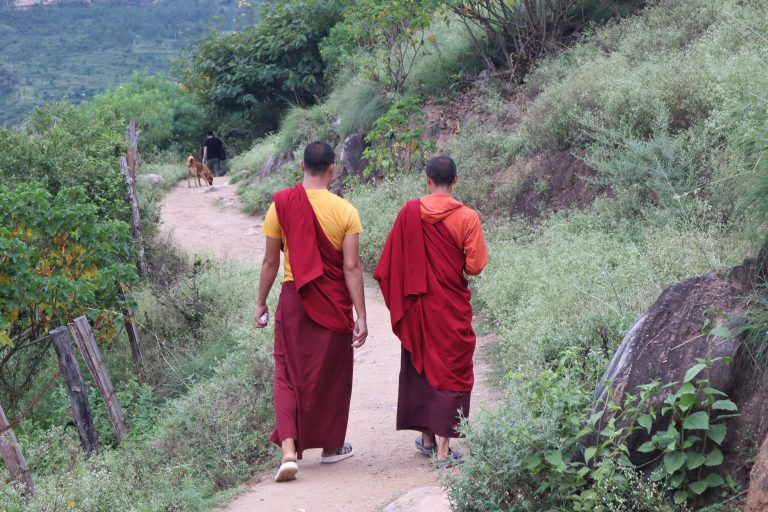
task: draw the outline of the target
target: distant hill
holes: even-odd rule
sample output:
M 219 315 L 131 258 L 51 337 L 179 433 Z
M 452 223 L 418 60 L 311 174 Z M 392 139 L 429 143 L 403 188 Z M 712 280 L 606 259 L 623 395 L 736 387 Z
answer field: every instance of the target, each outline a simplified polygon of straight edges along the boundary
M 237 0 L 0 0 L 0 39 L 4 42 L 0 54 L 0 127 L 19 124 L 33 107 L 67 96 L 74 101 L 88 99 L 109 85 L 125 81 L 135 72 L 168 73 L 172 62 L 179 57 L 179 50 L 197 42 L 211 26 L 227 30 L 239 24 L 252 22 L 253 18 L 240 10 Z

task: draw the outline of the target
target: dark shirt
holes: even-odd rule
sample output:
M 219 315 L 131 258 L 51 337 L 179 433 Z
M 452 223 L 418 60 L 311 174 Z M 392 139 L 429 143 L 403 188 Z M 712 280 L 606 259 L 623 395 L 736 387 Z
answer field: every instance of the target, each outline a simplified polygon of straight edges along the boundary
M 215 136 L 213 137 L 208 137 L 204 140 L 203 145 L 207 150 L 207 159 L 217 158 L 221 158 L 223 150 L 223 142 Z

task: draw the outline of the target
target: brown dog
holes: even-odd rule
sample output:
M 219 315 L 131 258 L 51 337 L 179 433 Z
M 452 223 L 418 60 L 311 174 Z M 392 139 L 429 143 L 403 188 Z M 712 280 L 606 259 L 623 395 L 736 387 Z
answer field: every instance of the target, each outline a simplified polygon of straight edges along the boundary
M 192 156 L 190 155 L 187 160 L 187 165 L 186 163 L 188 188 L 190 188 L 190 178 L 196 178 L 196 186 L 202 186 L 200 182 L 201 177 L 211 185 L 213 184 L 213 176 L 211 171 L 207 165 L 202 162 L 198 161 Z

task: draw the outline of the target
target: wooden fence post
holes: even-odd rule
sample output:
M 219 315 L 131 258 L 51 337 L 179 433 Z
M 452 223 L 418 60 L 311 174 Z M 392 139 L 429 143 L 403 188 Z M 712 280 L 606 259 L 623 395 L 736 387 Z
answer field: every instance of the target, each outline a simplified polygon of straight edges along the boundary
M 69 324 L 69 329 L 76 341 L 80 351 L 97 386 L 104 400 L 117 438 L 122 441 L 127 433 L 127 429 L 125 425 L 121 408 L 117 399 L 116 394 L 99 349 L 96 343 L 90 324 L 85 316 L 81 316 Z
M 133 310 L 129 307 L 125 307 L 122 312 L 124 319 L 124 324 L 131 348 L 134 362 L 137 368 L 137 374 L 139 382 L 144 382 L 143 367 L 144 369 L 144 357 L 141 348 L 138 330 L 135 324 Z M 126 298 L 121 285 L 118 290 L 119 299 L 123 302 L 127 299 Z
M 137 245 L 137 266 L 139 275 L 143 277 L 146 273 L 147 267 L 143 243 L 137 197 L 136 192 L 136 173 L 140 161 L 138 147 L 139 132 L 136 129 L 136 122 L 133 118 L 127 126 L 125 136 L 127 152 L 126 157 L 121 157 L 120 162 L 120 166 L 125 176 L 127 187 L 127 198 L 131 206 L 133 235 Z
M 83 447 L 87 454 L 100 450 L 93 421 L 88 404 L 87 389 L 84 383 L 81 371 L 71 344 L 68 328 L 62 326 L 50 331 L 56 353 L 67 384 L 74 418 Z
M 11 480 L 17 481 L 24 484 L 28 495 L 34 495 L 36 491 L 36 487 L 32 478 L 31 473 L 24 458 L 17 440 L 9 422 L 1 406 L 0 407 L 0 455 L 2 456 L 4 463 L 10 474 Z

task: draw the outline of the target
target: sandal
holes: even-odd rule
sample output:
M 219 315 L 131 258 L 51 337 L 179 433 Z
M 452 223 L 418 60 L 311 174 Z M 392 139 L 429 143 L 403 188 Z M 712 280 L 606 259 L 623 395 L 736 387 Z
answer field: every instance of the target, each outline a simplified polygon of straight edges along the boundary
M 274 478 L 274 482 L 281 482 L 288 481 L 296 479 L 296 475 L 298 471 L 298 465 L 296 461 L 288 460 L 290 461 L 283 462 L 279 468 L 277 473 Z
M 349 442 L 344 442 L 343 446 L 337 449 L 334 455 L 328 456 L 321 456 L 320 462 L 325 464 L 334 463 L 350 457 L 354 454 L 352 446 Z
M 421 454 L 428 457 L 432 457 L 436 450 L 436 441 L 434 434 L 432 437 L 432 447 L 425 447 L 423 440 L 423 435 L 419 434 L 415 441 L 416 448 Z
M 464 461 L 463 455 L 460 453 L 449 449 L 448 457 L 444 460 L 433 459 L 433 464 L 436 469 L 446 469 L 452 467 L 457 466 L 463 463 Z

